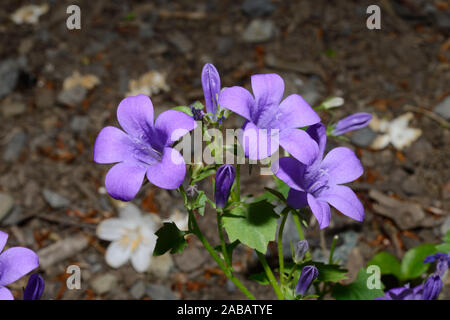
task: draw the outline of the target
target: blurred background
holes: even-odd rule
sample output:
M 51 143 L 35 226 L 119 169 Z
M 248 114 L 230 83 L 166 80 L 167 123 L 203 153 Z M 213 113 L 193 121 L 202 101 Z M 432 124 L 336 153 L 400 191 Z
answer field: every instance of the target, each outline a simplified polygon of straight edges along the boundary
M 194 238 L 182 253 L 154 258 L 147 273 L 137 273 L 129 264 L 114 270 L 105 263 L 104 254 L 108 243 L 97 239 L 95 231 L 99 221 L 116 216 L 123 204 L 111 200 L 103 187 L 108 166 L 95 164 L 92 159 L 93 144 L 99 131 L 106 125 L 117 125 L 116 108 L 124 97 L 141 93 L 150 95 L 157 114 L 172 107 L 203 100 L 200 76 L 203 64 L 212 62 L 221 74 L 222 86 L 240 85 L 249 87 L 251 74 L 277 72 L 285 79 L 286 94 L 299 93 L 314 107 L 330 96 L 344 97 L 346 103 L 331 115 L 321 114 L 325 124 L 355 112 L 370 112 L 375 118 L 369 127 L 348 135 L 348 142 L 329 140 L 329 148 L 344 144 L 356 151 L 365 168 L 364 175 L 352 185 L 367 210 L 363 224 L 333 212 L 331 226 L 321 233 L 314 222 L 307 235 L 314 258 L 325 258 L 333 235 L 340 234 L 339 247 L 335 254 L 349 270 L 351 279 L 379 251 L 385 250 L 401 258 L 408 249 L 423 243 L 437 243 L 450 228 L 450 36 L 450 3 L 444 0 L 327 1 L 240 0 L 208 1 L 74 1 L 31 1 L 1 0 L 0 9 L 0 229 L 10 234 L 8 246 L 25 246 L 37 251 L 41 259 L 40 271 L 46 281 L 45 299 L 240 299 L 245 296 L 225 277 Z M 146 184 L 133 201 L 143 213 L 153 214 L 162 220 L 184 212 L 180 195 Z M 258 298 L 275 299 L 272 289 L 247 280 L 250 274 L 260 270 L 256 257 L 243 246 L 238 248 L 234 260 L 237 274 Z M 273 187 L 272 177 L 244 173 L 242 191 L 247 194 L 262 194 L 264 185 Z M 366 7 L 376 3 L 381 9 L 381 30 L 368 30 Z M 74 3 L 81 8 L 81 30 L 68 30 L 66 8 Z M 68 265 L 80 265 L 82 275 L 81 290 L 67 290 Z M 209 239 L 215 242 L 215 217 L 207 212 L 199 223 Z M 286 230 L 286 249 L 296 238 L 295 227 L 289 221 Z M 28 278 L 24 277 L 10 287 L 18 298 Z M 242 119 L 231 118 L 230 127 L 241 126 Z M 450 283 L 445 283 L 445 297 L 450 299 Z M 198 187 L 209 190 L 211 181 L 206 180 Z M 270 246 L 267 256 L 276 260 L 275 251 Z

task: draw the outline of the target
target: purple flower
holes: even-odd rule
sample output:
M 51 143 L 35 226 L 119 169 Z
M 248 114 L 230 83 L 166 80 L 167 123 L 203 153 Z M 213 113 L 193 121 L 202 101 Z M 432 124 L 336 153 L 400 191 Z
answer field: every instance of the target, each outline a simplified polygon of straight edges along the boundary
M 302 261 L 306 253 L 309 249 L 309 246 L 307 241 L 305 240 L 300 240 L 302 241 L 298 241 L 297 244 L 295 252 L 294 261 L 296 263 L 298 263 Z
M 423 286 L 423 291 L 422 300 L 434 300 L 438 297 L 443 285 L 442 281 L 439 275 L 437 274 L 432 274 L 427 280 Z
M 0 254 L 0 300 L 13 300 L 14 298 L 11 292 L 4 286 L 11 284 L 39 266 L 39 259 L 36 253 L 29 249 L 21 247 L 12 247 Z M 0 231 L 0 253 L 3 249 L 8 239 L 8 234 Z
M 436 274 L 437 274 L 441 277 L 443 277 L 450 264 L 450 254 L 447 254 L 439 252 L 438 253 L 428 256 L 424 259 L 424 263 L 428 263 L 437 262 L 436 267 Z
M 236 174 L 234 166 L 228 164 L 224 164 L 218 168 L 216 173 L 215 188 L 215 200 L 217 208 L 223 208 L 225 207 L 229 197 L 231 188 L 234 182 L 235 178 L 235 174 Z
M 218 105 L 218 96 L 220 92 L 221 86 L 220 77 L 218 72 L 214 65 L 208 63 L 203 66 L 201 78 L 202 80 L 202 85 L 204 94 L 206 107 L 206 111 L 214 115 L 214 119 L 217 119 Z
M 319 154 L 310 165 L 303 164 L 296 159 L 289 157 L 281 158 L 278 163 L 272 164 L 272 170 L 277 177 L 287 183 L 291 188 L 289 192 L 287 201 L 290 206 L 294 208 L 302 208 L 309 205 L 314 215 L 318 221 L 321 229 L 329 225 L 331 215 L 329 204 L 334 207 L 345 215 L 357 221 L 362 221 L 364 217 L 364 210 L 363 206 L 355 194 L 349 187 L 341 185 L 352 181 L 363 175 L 363 167 L 353 151 L 347 148 L 343 147 L 334 148 L 323 158 L 326 142 L 326 134 L 325 127 L 321 124 L 317 124 L 308 128 L 307 132 L 317 143 L 319 147 Z
M 113 198 L 125 201 L 129 201 L 134 198 L 141 186 L 145 177 L 156 186 L 166 189 L 175 189 L 181 185 L 184 179 L 186 170 L 184 160 L 180 153 L 171 147 L 174 142 L 197 126 L 193 118 L 180 111 L 171 110 L 161 113 L 153 124 L 153 106 L 151 100 L 145 94 L 124 98 L 117 108 L 117 116 L 119 123 L 125 132 L 115 127 L 108 126 L 101 130 L 96 140 L 94 148 L 94 161 L 103 164 L 117 163 L 108 172 L 105 179 L 105 185 L 108 192 Z
M 381 297 L 375 298 L 375 300 L 423 300 L 422 296 L 423 289 L 423 285 L 416 286 L 415 288 L 410 288 L 409 284 L 408 284 L 403 287 L 395 288 L 389 290 L 389 291 L 385 292 L 385 296 Z
M 38 274 L 32 274 L 29 279 L 26 287 L 24 291 L 24 300 L 40 300 L 41 297 L 43 293 L 45 286 L 44 279 Z
M 219 105 L 228 109 L 248 119 L 243 127 L 243 133 L 239 136 L 239 140 L 244 150 L 246 156 L 253 160 L 259 160 L 270 156 L 275 153 L 280 145 L 293 156 L 302 162 L 308 164 L 317 156 L 318 150 L 317 144 L 308 136 L 305 131 L 297 128 L 308 126 L 319 122 L 320 118 L 316 113 L 301 96 L 293 94 L 281 101 L 284 91 L 284 81 L 278 74 L 261 74 L 251 76 L 251 83 L 254 97 L 243 87 L 236 86 L 222 90 L 219 96 Z
M 367 126 L 372 119 L 372 115 L 368 113 L 356 113 L 342 119 L 336 123 L 335 127 L 332 132 L 332 135 L 337 136 L 341 135 L 347 132 L 356 130 L 361 129 Z
M 318 276 L 319 272 L 317 268 L 315 266 L 311 265 L 306 265 L 302 270 L 295 291 L 296 295 L 305 295 L 306 292 L 310 285 Z

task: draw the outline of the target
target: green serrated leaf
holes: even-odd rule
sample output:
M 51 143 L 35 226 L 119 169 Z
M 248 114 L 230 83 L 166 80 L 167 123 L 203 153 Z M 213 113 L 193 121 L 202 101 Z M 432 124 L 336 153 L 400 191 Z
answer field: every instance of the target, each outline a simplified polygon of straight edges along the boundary
M 334 286 L 332 292 L 332 296 L 338 300 L 372 300 L 376 298 L 384 295 L 383 288 L 384 288 L 383 284 L 381 289 L 369 289 L 368 284 L 368 279 L 370 275 L 365 269 L 360 269 L 357 276 L 356 280 L 351 284 L 345 285 L 338 284 Z
M 193 114 L 191 108 L 187 106 L 178 106 L 171 109 L 174 109 L 172 110 L 180 111 L 192 117 L 193 117 Z
M 391 274 L 395 276 L 400 279 L 402 278 L 401 265 L 399 261 L 396 257 L 391 254 L 387 252 L 380 252 L 368 262 L 367 266 L 373 265 L 377 265 L 380 268 L 381 274 Z
M 187 243 L 184 237 L 185 233 L 179 230 L 174 222 L 167 222 L 154 234 L 158 237 L 157 240 L 153 255 L 156 256 L 162 255 L 168 251 L 172 254 L 182 251 L 185 247 Z
M 255 281 L 262 285 L 266 285 L 270 284 L 270 283 L 268 279 L 265 272 L 261 272 L 259 273 L 251 274 L 249 277 L 250 279 Z
M 207 196 L 206 195 L 203 191 L 200 191 L 192 207 L 193 210 L 197 209 L 198 213 L 203 216 L 204 214 L 205 209 L 205 205 L 208 200 Z
M 242 243 L 262 253 L 266 252 L 269 241 L 274 241 L 277 228 L 277 220 L 279 216 L 273 211 L 274 206 L 266 201 L 258 201 L 260 202 L 253 203 L 243 206 L 233 208 L 230 212 L 223 215 L 223 224 L 231 242 L 238 240 Z
M 427 271 L 430 265 L 428 264 L 424 264 L 423 262 L 426 257 L 433 254 L 437 252 L 436 245 L 432 244 L 424 244 L 407 251 L 404 256 L 402 260 L 401 267 L 401 279 L 404 280 L 413 279 L 418 277 Z

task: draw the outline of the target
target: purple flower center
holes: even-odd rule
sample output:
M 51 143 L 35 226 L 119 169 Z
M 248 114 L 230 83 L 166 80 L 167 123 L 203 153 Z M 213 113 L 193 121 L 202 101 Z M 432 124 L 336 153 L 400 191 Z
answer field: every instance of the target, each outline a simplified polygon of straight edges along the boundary
M 329 176 L 328 169 L 320 169 L 316 170 L 312 170 L 306 173 L 305 176 L 305 183 L 306 181 L 305 190 L 306 192 L 311 194 L 316 197 L 318 197 L 322 191 L 327 190 L 329 187 Z
M 152 147 L 152 145 L 143 141 L 139 139 L 134 139 L 133 142 L 133 155 L 135 159 L 148 165 L 153 165 L 161 161 L 162 159 L 162 152 L 159 151 Z

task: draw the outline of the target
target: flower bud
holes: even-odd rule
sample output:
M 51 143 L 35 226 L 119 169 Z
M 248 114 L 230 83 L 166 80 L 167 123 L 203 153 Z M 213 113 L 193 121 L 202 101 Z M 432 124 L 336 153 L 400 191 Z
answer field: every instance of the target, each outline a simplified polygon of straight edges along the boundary
M 311 265 L 306 265 L 302 270 L 296 288 L 296 292 L 295 290 L 296 295 L 304 295 L 311 284 L 318 276 L 319 272 L 317 268 L 315 266 Z
M 224 164 L 218 168 L 216 173 L 215 188 L 215 200 L 217 208 L 221 208 L 225 207 L 229 197 L 231 188 L 234 182 L 235 176 L 235 169 L 232 165 L 228 164 Z
M 220 91 L 220 86 L 221 86 L 219 73 L 215 67 L 212 64 L 208 63 L 203 66 L 201 78 L 202 84 L 205 100 L 206 107 L 206 111 L 213 114 L 215 118 L 218 111 L 218 107 L 217 98 Z
M 32 274 L 29 278 L 26 288 L 24 290 L 24 300 L 40 300 L 41 297 L 43 293 L 45 286 L 45 284 L 43 278 L 38 274 Z
M 443 284 L 441 279 L 438 274 L 433 274 L 428 278 L 423 287 L 422 299 L 425 300 L 436 300 L 439 295 Z
M 357 130 L 366 127 L 372 119 L 372 115 L 368 113 L 356 113 L 342 119 L 336 123 L 335 127 L 332 132 L 332 135 L 337 136 L 341 135 L 347 132 Z
M 296 263 L 300 263 L 303 259 L 305 255 L 309 248 L 308 242 L 305 240 L 300 240 L 302 241 L 298 241 L 297 244 L 295 252 L 294 261 Z

